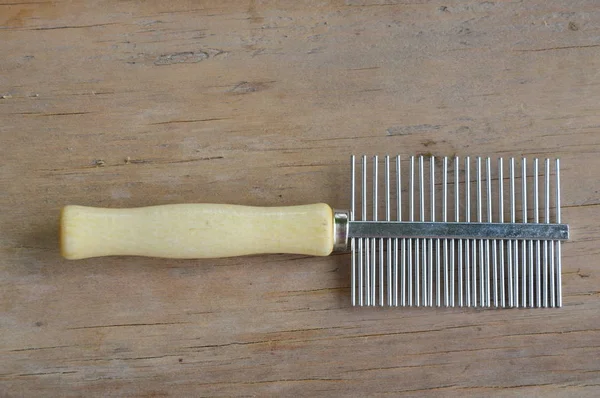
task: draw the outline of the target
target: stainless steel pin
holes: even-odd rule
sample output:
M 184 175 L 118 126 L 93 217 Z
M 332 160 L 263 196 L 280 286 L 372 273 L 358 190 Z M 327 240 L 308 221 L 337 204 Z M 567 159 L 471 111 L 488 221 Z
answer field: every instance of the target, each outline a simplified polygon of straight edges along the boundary
M 356 266 L 357 268 L 356 255 L 355 238 L 351 238 L 350 242 L 351 248 L 351 302 L 354 307 L 356 304 L 356 272 L 357 274 Z M 350 220 L 354 221 L 355 207 L 355 198 L 356 184 L 355 177 L 356 173 L 355 168 L 355 157 L 353 154 L 351 157 L 351 203 Z
M 550 290 L 550 280 L 549 273 L 550 273 L 548 257 L 549 251 L 548 242 L 546 239 L 544 242 L 544 254 L 543 258 L 544 262 L 544 296 L 543 298 L 544 302 L 543 306 L 547 308 L 550 304 L 549 298 Z M 545 184 L 544 188 L 545 194 L 544 198 L 545 200 L 544 219 L 545 223 L 550 223 L 550 164 L 549 159 L 545 159 Z
M 413 265 L 412 244 L 412 239 L 407 239 L 402 242 L 406 242 L 407 256 L 406 264 L 407 274 L 406 280 L 407 282 L 407 288 L 406 303 L 409 307 L 413 305 L 413 299 L 412 301 L 413 293 L 413 286 L 412 282 L 413 278 L 413 270 L 412 263 Z
M 378 259 L 377 252 L 377 244 L 381 243 L 381 239 L 372 239 L 371 254 L 372 258 L 371 271 L 371 305 L 374 306 L 377 304 L 377 292 L 376 288 L 377 282 L 377 263 Z M 373 158 L 373 221 L 378 221 L 378 208 L 379 204 L 378 199 L 378 157 L 376 154 Z M 380 251 L 379 264 L 380 288 L 379 286 L 380 296 L 380 305 L 383 305 L 382 283 L 383 269 L 383 262 L 381 256 L 381 249 Z
M 487 222 L 492 223 L 492 208 L 491 167 L 491 162 L 489 156 L 486 159 L 486 186 L 487 190 L 486 194 L 487 202 Z M 486 239 L 485 244 L 486 253 L 485 268 L 486 306 L 491 306 L 490 276 L 490 240 Z M 494 267 L 493 279 L 494 301 L 496 307 L 497 305 L 498 298 L 497 285 L 497 267 Z
M 393 274 L 392 275 L 393 267 L 392 259 L 393 253 L 393 246 L 392 239 L 388 238 L 385 252 L 387 257 L 387 280 L 386 284 L 387 288 L 387 306 L 393 306 Z
M 513 284 L 512 289 L 514 306 L 519 308 L 519 294 L 518 290 L 519 282 L 518 255 L 518 245 L 516 240 L 513 240 L 508 243 L 512 246 L 509 251 L 510 255 L 509 266 L 512 265 L 513 275 Z M 511 223 L 516 223 L 516 212 L 515 179 L 515 158 L 510 158 L 509 170 L 510 176 L 510 208 Z
M 378 240 L 379 242 L 379 306 L 385 306 L 384 295 L 385 274 L 384 265 L 385 260 L 384 243 L 384 239 L 382 238 Z
M 498 222 L 503 224 L 504 220 L 504 201 L 503 164 L 503 159 L 499 157 L 498 162 L 498 189 L 499 193 L 498 198 Z M 500 289 L 501 295 L 500 300 L 502 308 L 506 306 L 506 297 L 505 290 L 506 286 L 505 279 L 504 252 L 504 240 L 499 240 L 499 252 L 500 274 Z M 508 267 L 508 278 L 510 282 L 512 273 Z M 512 298 L 510 304 L 512 307 Z
M 481 157 L 478 156 L 476 159 L 476 195 L 477 217 L 477 222 L 483 222 L 482 213 L 482 182 Z
M 427 239 L 427 256 L 423 255 L 423 258 L 427 257 L 427 279 L 426 284 L 427 288 L 426 301 L 426 306 L 432 306 L 433 296 L 433 281 L 432 279 L 433 271 L 432 267 L 433 263 L 433 243 L 432 239 Z
M 441 297 L 441 288 L 442 284 L 441 275 L 441 254 L 440 249 L 441 243 L 440 239 L 435 239 L 435 243 L 436 249 L 435 251 L 436 255 L 436 306 L 440 308 L 442 302 Z
M 435 160 L 434 156 L 430 156 L 430 197 L 431 221 L 435 222 Z M 429 306 L 433 306 L 433 283 L 434 276 L 433 267 L 433 259 L 434 243 L 432 239 L 429 239 L 429 244 L 430 253 L 428 274 L 429 278 L 429 293 L 428 302 Z M 440 269 L 439 246 L 439 240 L 436 240 L 436 300 L 437 306 L 439 306 L 440 286 Z
M 492 240 L 487 243 L 491 244 L 492 250 L 492 255 L 491 253 L 492 258 L 493 278 L 493 305 L 495 308 L 499 307 L 501 293 L 500 295 L 500 290 L 499 292 L 500 284 L 498 278 L 498 247 L 501 240 Z M 503 263 L 501 263 L 501 269 L 502 267 Z M 490 306 L 492 305 L 490 302 Z
M 366 238 L 365 241 L 365 275 L 364 279 L 365 283 L 365 305 L 370 306 L 371 304 L 371 281 L 370 283 L 371 275 L 371 254 L 370 256 L 371 240 L 373 239 Z M 366 177 L 367 168 L 366 161 L 367 163 L 366 157 L 364 157 L 365 169 L 365 173 L 363 174 L 364 180 L 364 191 L 363 189 L 364 200 L 363 204 L 364 208 L 364 212 L 363 217 L 365 220 L 368 218 L 367 213 L 367 196 L 367 187 L 366 183 L 367 175 Z
M 458 284 L 457 288 L 458 292 L 458 298 L 459 306 L 463 307 L 464 303 L 463 296 L 463 269 L 462 246 L 462 239 L 458 239 L 458 260 L 457 258 L 458 265 L 457 269 L 458 271 L 458 276 L 457 280 Z M 459 157 L 455 157 L 454 169 L 455 173 L 455 221 L 458 222 L 460 221 L 460 197 L 459 182 L 460 178 Z M 454 248 L 454 243 L 451 247 Z
M 521 278 L 522 307 L 527 307 L 528 291 L 528 287 L 527 282 L 529 278 L 527 264 L 527 241 L 522 239 L 521 244 L 521 260 L 522 280 Z M 526 158 L 522 158 L 522 207 L 523 223 L 527 223 L 527 189 Z
M 376 306 L 377 302 L 376 299 L 376 295 L 377 263 L 377 244 L 378 238 L 371 238 L 371 247 L 370 251 L 371 257 L 371 276 L 370 278 L 371 286 L 370 290 L 371 294 L 371 298 L 370 300 L 371 306 Z
M 412 239 L 408 239 L 407 242 L 409 259 L 407 267 L 408 267 L 408 275 L 407 279 L 408 283 L 408 305 L 411 306 L 413 305 L 413 269 L 415 269 L 415 275 L 416 273 L 416 267 L 414 267 L 413 258 L 413 244 Z M 410 156 L 410 181 L 409 188 L 410 186 L 409 197 L 409 221 L 414 222 L 414 165 L 414 156 Z
M 550 267 L 549 273 L 550 277 L 550 307 L 556 307 L 556 277 L 555 250 L 555 246 L 554 241 L 549 241 L 548 243 L 550 251 L 548 257 L 549 257 Z M 550 192 L 548 192 L 548 197 L 550 196 Z M 550 219 L 549 213 L 547 218 Z
M 486 293 L 485 289 L 484 276 L 484 243 L 482 239 L 478 240 L 479 252 L 479 265 L 478 269 L 479 277 L 479 283 L 480 287 L 479 292 L 479 300 L 480 306 L 484 307 L 486 306 L 485 299 Z M 483 222 L 482 213 L 482 174 L 481 157 L 477 157 L 477 222 L 481 223 Z
M 449 267 L 448 254 L 449 256 L 448 247 L 448 239 L 444 239 L 444 247 L 443 251 L 444 265 L 444 304 L 447 308 L 450 304 L 449 295 L 449 287 L 450 283 L 449 278 L 449 272 L 448 265 Z M 448 194 L 447 190 L 448 186 L 448 158 L 444 156 L 443 161 L 443 202 L 442 206 L 443 212 L 443 222 L 447 223 Z M 439 253 L 439 247 L 438 250 Z
M 363 261 L 364 257 L 363 248 L 363 243 L 364 239 L 359 237 L 358 242 L 358 280 L 359 278 L 358 285 L 359 290 L 358 295 L 358 306 L 364 306 L 363 293 L 364 288 L 363 283 Z
M 514 239 L 513 244 L 513 250 L 514 282 L 514 297 L 515 307 L 519 307 L 520 300 L 519 293 L 519 282 L 523 275 L 520 275 L 519 262 L 519 248 L 518 241 Z
M 431 221 L 434 222 L 435 220 L 435 160 L 434 156 L 431 156 L 430 161 L 430 201 L 431 217 Z
M 370 256 L 371 239 L 367 238 L 365 240 L 365 246 L 364 250 L 365 256 L 365 276 L 364 280 L 365 284 L 365 305 L 370 307 L 371 303 L 371 296 L 370 289 L 371 285 L 370 280 L 371 267 L 370 263 L 371 255 Z
M 366 294 L 368 290 L 368 259 L 366 247 L 369 241 L 361 238 L 360 243 L 360 262 L 359 267 L 360 269 L 359 274 L 360 304 L 361 306 L 365 305 L 365 297 L 367 297 L 367 306 L 368 304 L 368 295 Z M 362 221 L 367 221 L 367 156 L 362 156 L 362 188 L 361 195 L 362 193 L 361 205 L 362 209 L 361 214 Z
M 392 262 L 392 239 L 388 237 L 387 242 L 386 261 L 387 271 L 387 305 L 392 307 L 393 303 L 393 295 Z M 386 221 L 391 221 L 391 212 L 390 179 L 390 159 L 387 154 L 385 157 L 385 192 L 386 214 Z M 383 286 L 381 288 L 383 291 Z
M 477 243 L 481 243 L 481 240 L 472 240 L 472 267 L 471 265 L 472 271 L 472 303 L 473 307 L 483 306 L 480 300 L 478 303 L 478 292 L 477 273 L 478 265 L 477 263 L 481 264 L 483 261 L 483 259 L 478 259 Z M 480 286 L 479 292 L 482 293 L 482 286 Z M 483 251 L 480 251 L 482 256 Z
M 414 285 L 415 295 L 414 299 L 415 303 L 415 306 L 419 307 L 421 302 L 420 295 L 420 285 L 421 281 L 420 266 L 420 239 L 415 239 L 415 254 L 414 252 L 415 260 L 415 281 Z
M 542 302 L 541 281 L 541 276 L 540 241 L 536 239 L 535 244 L 535 263 L 536 267 L 535 272 L 535 292 L 536 302 L 535 304 L 538 308 L 542 306 Z M 540 223 L 539 216 L 539 161 L 536 157 L 533 164 L 534 170 L 533 184 L 534 186 L 533 190 L 534 206 L 533 212 L 534 216 L 534 223 Z
M 406 306 L 406 269 L 405 260 L 406 252 L 405 239 L 402 239 L 401 244 L 401 258 L 400 262 L 401 274 L 400 289 L 401 305 Z M 401 159 L 399 155 L 396 158 L 396 167 L 397 183 L 396 187 L 397 191 L 397 220 L 402 222 L 402 212 L 401 187 L 402 183 L 401 174 Z M 398 283 L 396 283 L 395 300 L 395 305 L 398 306 Z M 396 279 L 398 278 L 398 264 L 396 261 L 395 271 Z M 398 240 L 396 237 L 395 242 L 396 253 L 398 254 Z
M 420 265 L 421 269 L 422 278 L 416 280 L 421 283 L 422 303 L 425 307 L 427 304 L 427 268 L 426 263 L 427 259 L 426 252 L 427 251 L 425 239 L 420 239 L 420 244 L 422 247 L 423 252 L 421 256 L 422 264 Z M 424 158 L 421 154 L 419 157 L 419 178 L 420 217 L 420 221 L 425 222 L 425 206 L 424 202 L 425 198 L 424 167 Z
M 401 259 L 401 289 L 402 287 L 401 294 L 401 305 L 404 306 L 406 305 L 406 278 L 407 280 L 406 273 L 406 239 L 402 239 L 401 242 L 401 254 L 402 252 Z
M 528 264 L 529 269 L 528 270 L 528 300 L 529 308 L 535 307 L 534 296 L 534 261 L 533 244 L 533 240 L 527 240 Z
M 548 256 L 550 261 L 550 307 L 556 307 L 556 299 L 555 278 L 555 271 L 556 273 L 555 264 L 555 249 L 554 251 L 555 246 L 553 241 L 548 241 L 550 252 Z
M 356 272 L 357 262 L 356 255 L 355 238 L 350 239 L 351 255 L 351 300 L 352 306 L 356 306 Z
M 549 250 L 548 245 L 548 241 L 544 239 L 543 244 L 543 288 L 542 307 L 547 308 L 549 305 L 549 277 L 548 272 L 549 274 L 548 254 Z
M 401 166 L 401 157 L 398 155 L 396 158 L 396 179 L 397 209 L 397 220 L 402 222 L 402 189 Z
M 470 264 L 470 242 L 467 238 L 465 241 L 465 289 L 466 306 L 469 307 L 471 306 L 471 285 L 470 281 L 471 277 Z M 465 159 L 465 201 L 466 205 L 465 210 L 465 221 L 470 223 L 470 215 L 471 211 L 470 204 L 470 157 L 466 156 Z
M 562 307 L 562 281 L 561 246 L 561 242 L 557 240 L 556 245 L 556 262 L 557 266 L 556 273 L 556 307 Z M 556 183 L 556 223 L 559 224 L 561 223 L 561 209 L 560 186 L 560 160 L 556 159 L 555 163 Z
M 449 284 L 450 288 L 449 297 L 449 306 L 454 308 L 455 304 L 455 240 L 451 239 L 449 243 L 450 247 L 450 279 Z
M 399 257 L 400 255 L 404 256 L 404 253 L 400 254 L 399 251 L 399 239 L 395 238 L 393 241 L 393 281 L 394 279 L 393 303 L 392 305 L 397 307 L 399 304 L 399 290 L 400 276 L 398 272 L 399 270 Z

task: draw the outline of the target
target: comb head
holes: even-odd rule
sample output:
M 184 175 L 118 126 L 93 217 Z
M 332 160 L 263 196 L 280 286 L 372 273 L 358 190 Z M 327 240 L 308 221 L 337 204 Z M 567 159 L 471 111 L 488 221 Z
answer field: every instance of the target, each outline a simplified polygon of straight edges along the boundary
M 540 176 L 539 159 L 529 163 L 523 157 L 518 166 L 513 157 L 506 162 L 501 158 L 492 164 L 490 158 L 440 158 L 419 156 L 384 158 L 381 168 L 379 156 L 357 158 L 351 156 L 351 204 L 347 232 L 351 253 L 351 303 L 356 306 L 537 307 L 558 307 L 562 306 L 561 281 L 561 241 L 568 239 L 569 227 L 560 223 L 560 184 L 559 161 L 544 160 L 544 169 Z M 505 163 L 508 163 L 508 181 L 504 181 Z M 540 197 L 544 201 L 540 210 Z M 360 195 L 356 194 L 360 184 Z

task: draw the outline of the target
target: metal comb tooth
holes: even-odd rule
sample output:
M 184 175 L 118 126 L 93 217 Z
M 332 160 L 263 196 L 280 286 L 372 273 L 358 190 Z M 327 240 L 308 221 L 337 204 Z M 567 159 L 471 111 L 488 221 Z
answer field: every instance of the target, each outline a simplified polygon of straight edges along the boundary
M 552 169 L 549 158 L 544 160 L 542 211 L 540 207 L 539 160 L 534 158 L 530 168 L 525 157 L 520 162 L 520 176 L 516 175 L 517 165 L 514 157 L 508 160 L 508 196 L 504 192 L 505 161 L 500 157 L 493 168 L 491 158 L 474 157 L 474 171 L 471 157 L 465 157 L 462 171 L 460 158 L 411 157 L 407 158 L 384 156 L 380 164 L 380 158 L 363 156 L 359 159 L 360 177 L 357 172 L 357 160 L 354 154 L 351 158 L 351 207 L 348 228 L 352 267 L 351 274 L 351 299 L 354 306 L 519 307 L 558 307 L 562 306 L 561 289 L 561 241 L 568 239 L 568 226 L 560 223 L 560 164 L 558 158 Z M 556 214 L 553 221 L 550 216 L 552 187 Z M 520 203 L 517 200 L 517 181 L 520 177 Z M 360 178 L 361 192 L 357 197 L 357 178 Z M 509 223 L 505 221 L 506 204 L 508 208 Z M 449 222 L 449 213 L 453 210 L 453 219 Z

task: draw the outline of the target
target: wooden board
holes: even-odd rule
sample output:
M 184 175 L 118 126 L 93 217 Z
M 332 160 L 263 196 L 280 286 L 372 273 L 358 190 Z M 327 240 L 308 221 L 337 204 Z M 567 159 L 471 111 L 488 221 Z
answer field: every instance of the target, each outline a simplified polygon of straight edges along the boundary
M 0 396 L 320 396 L 598 396 L 600 392 L 600 316 L 598 255 L 600 214 L 600 9 L 596 1 L 405 1 L 401 0 L 293 1 L 34 1 L 0 3 Z M 543 310 L 403 309 L 353 309 L 349 300 L 349 255 L 320 258 L 280 255 L 197 261 L 122 257 L 67 261 L 58 256 L 57 221 L 60 208 L 67 204 L 120 207 L 186 202 L 218 202 L 254 205 L 290 205 L 325 201 L 338 208 L 349 207 L 349 154 L 353 153 L 560 157 L 562 161 L 564 220 L 572 226 L 572 240 L 563 246 L 563 309 Z

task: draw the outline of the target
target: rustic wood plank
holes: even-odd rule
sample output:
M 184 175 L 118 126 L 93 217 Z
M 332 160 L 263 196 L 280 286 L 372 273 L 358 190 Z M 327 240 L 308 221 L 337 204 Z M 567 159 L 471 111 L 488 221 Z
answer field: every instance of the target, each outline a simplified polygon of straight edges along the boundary
M 315 396 L 419 395 L 446 396 L 597 396 L 600 389 L 600 297 L 598 272 L 600 135 L 600 10 L 594 0 L 530 2 L 361 0 L 311 2 L 227 1 L 75 2 L 37 1 L 0 1 L 0 140 L 0 351 L 0 394 L 7 396 Z M 573 239 L 563 246 L 563 310 L 352 309 L 349 302 L 349 255 L 320 258 L 280 255 L 196 261 L 143 258 L 103 258 L 69 262 L 59 257 L 56 234 L 58 211 L 65 203 L 118 207 L 185 202 L 218 202 L 257 205 L 288 205 L 323 201 L 340 208 L 349 206 L 348 156 L 352 153 L 518 156 L 562 157 L 564 221 L 571 225 Z

